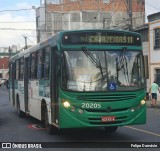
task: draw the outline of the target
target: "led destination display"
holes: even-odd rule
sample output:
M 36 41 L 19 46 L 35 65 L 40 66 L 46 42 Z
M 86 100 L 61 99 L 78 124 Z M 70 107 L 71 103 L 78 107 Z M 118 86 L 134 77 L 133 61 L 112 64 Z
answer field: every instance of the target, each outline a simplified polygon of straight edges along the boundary
M 75 44 L 100 44 L 123 45 L 137 45 L 137 46 L 141 45 L 141 40 L 139 36 L 132 34 L 134 35 L 129 34 L 125 34 L 110 32 L 109 33 L 105 32 L 99 33 L 101 32 L 84 32 L 82 33 L 74 32 L 72 33 L 66 33 L 63 35 L 63 39 L 62 42 L 64 45 Z

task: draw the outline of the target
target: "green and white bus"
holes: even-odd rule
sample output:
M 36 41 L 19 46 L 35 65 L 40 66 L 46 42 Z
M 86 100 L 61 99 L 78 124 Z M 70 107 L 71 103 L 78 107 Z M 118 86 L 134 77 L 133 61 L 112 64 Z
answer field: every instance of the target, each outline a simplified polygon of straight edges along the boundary
M 118 126 L 142 124 L 146 124 L 146 106 L 145 101 L 146 89 L 146 85 L 141 37 L 138 33 L 126 31 L 112 30 L 78 30 L 74 31 L 63 31 L 36 45 L 10 58 L 9 65 L 9 70 L 10 80 L 9 84 L 10 102 L 17 108 L 17 112 L 20 117 L 27 114 L 37 119 L 44 121 L 46 128 L 49 133 L 57 132 L 58 129 L 71 128 L 104 127 L 107 131 L 114 132 Z

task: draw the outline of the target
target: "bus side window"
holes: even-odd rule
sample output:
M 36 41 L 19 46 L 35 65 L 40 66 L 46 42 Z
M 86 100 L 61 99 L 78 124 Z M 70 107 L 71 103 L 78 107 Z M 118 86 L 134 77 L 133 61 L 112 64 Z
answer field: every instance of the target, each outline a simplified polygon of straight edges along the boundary
M 38 57 L 37 66 L 37 78 L 40 79 L 42 78 L 42 51 L 41 49 L 38 53 Z
M 31 53 L 31 79 L 36 79 L 37 77 L 36 67 L 37 57 L 36 58 L 37 53 L 33 53 L 32 55 Z
M 24 58 L 21 58 L 20 61 L 20 78 L 18 78 L 22 80 L 23 79 L 24 71 Z
M 49 67 L 50 61 L 50 47 L 47 47 L 45 50 L 45 54 L 44 57 L 45 55 L 44 60 L 44 78 L 47 79 L 49 78 L 49 71 L 50 65 Z
M 16 60 L 16 73 L 15 77 L 16 75 L 15 79 L 18 80 L 19 79 L 20 71 L 19 73 L 20 69 L 20 65 L 19 60 L 20 59 Z

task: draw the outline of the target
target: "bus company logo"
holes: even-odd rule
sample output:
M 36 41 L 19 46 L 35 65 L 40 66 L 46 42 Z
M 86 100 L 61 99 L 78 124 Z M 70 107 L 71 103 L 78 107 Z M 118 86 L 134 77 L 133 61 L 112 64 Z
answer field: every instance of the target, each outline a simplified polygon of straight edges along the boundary
M 109 105 L 106 109 L 106 112 L 109 112 L 107 113 L 111 112 L 112 109 Z
M 11 148 L 11 143 L 2 143 L 2 148 Z

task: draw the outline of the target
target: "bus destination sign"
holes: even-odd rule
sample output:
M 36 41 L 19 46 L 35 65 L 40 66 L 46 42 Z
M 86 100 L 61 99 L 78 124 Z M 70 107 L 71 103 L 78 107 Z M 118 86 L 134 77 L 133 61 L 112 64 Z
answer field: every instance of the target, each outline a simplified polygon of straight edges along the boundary
M 111 36 L 105 35 L 107 36 L 90 36 L 80 37 L 80 41 L 87 43 L 101 43 L 108 44 L 106 43 L 112 44 L 116 43 L 117 44 L 123 44 L 121 43 L 126 44 L 126 43 L 129 44 L 133 44 L 134 42 L 133 36 Z
M 120 45 L 135 45 L 139 46 L 141 45 L 141 41 L 140 37 L 134 34 L 114 33 L 110 32 L 110 33 L 103 32 L 99 33 L 94 32 L 86 33 L 87 32 L 79 33 L 81 32 L 77 33 L 78 32 L 74 33 L 66 33 L 63 35 L 63 39 L 62 42 L 64 45 L 75 44 L 103 44 Z

